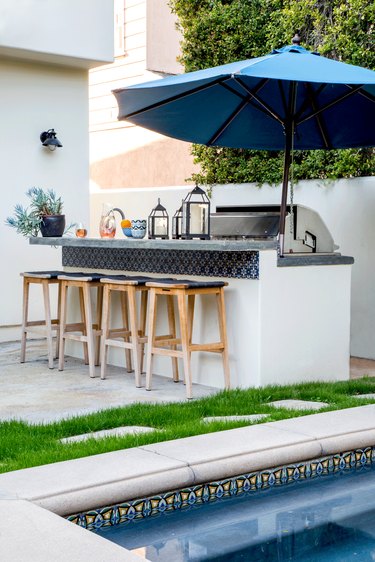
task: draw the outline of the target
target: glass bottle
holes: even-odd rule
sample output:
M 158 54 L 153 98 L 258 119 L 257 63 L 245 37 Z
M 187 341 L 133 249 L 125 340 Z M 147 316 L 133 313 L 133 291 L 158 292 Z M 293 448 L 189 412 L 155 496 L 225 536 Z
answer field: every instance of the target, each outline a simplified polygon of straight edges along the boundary
M 100 238 L 114 238 L 116 233 L 116 220 L 113 212 L 112 205 L 104 203 L 102 207 L 102 211 L 100 223 L 99 228 Z

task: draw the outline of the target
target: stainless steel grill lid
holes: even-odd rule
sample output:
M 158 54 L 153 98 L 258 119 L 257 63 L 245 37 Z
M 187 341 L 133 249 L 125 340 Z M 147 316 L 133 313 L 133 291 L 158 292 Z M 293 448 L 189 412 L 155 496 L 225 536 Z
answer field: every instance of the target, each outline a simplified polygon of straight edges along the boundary
M 234 238 L 265 239 L 276 239 L 279 233 L 280 205 L 275 205 L 261 206 L 224 206 L 216 208 L 216 212 L 211 214 L 211 237 L 218 239 Z M 325 224 L 317 212 L 301 205 L 295 205 L 292 213 L 289 205 L 287 211 L 284 252 L 293 253 L 333 253 L 337 248 Z

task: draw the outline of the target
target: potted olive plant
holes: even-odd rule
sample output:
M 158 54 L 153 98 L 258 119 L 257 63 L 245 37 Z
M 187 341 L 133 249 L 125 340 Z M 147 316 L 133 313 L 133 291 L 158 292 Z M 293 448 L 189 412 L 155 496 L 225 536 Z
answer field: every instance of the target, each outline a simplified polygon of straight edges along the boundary
M 26 193 L 30 200 L 30 207 L 24 207 L 18 203 L 14 208 L 14 216 L 6 218 L 6 224 L 11 227 L 16 228 L 17 232 L 27 237 L 32 236 L 38 236 L 39 230 L 44 237 L 59 237 L 63 235 L 65 228 L 65 216 L 62 212 L 63 203 L 61 197 L 57 197 L 56 193 L 51 189 L 47 190 L 37 187 L 32 187 Z

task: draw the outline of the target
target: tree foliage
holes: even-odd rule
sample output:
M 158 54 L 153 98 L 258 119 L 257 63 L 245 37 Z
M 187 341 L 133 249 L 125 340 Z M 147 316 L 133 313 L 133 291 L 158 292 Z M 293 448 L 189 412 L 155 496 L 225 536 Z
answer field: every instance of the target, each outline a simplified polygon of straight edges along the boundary
M 177 15 L 183 36 L 181 61 L 187 72 L 263 55 L 275 48 L 291 43 L 291 39 L 298 29 L 304 47 L 320 52 L 324 56 L 356 65 L 375 69 L 375 2 L 371 0 L 170 0 L 170 6 Z M 193 145 L 192 152 L 196 163 L 200 164 L 201 172 L 192 178 L 207 184 L 255 182 L 276 184 L 282 180 L 283 158 L 282 153 L 211 147 Z M 375 149 L 346 149 L 329 151 L 296 151 L 294 155 L 294 179 L 354 177 L 372 175 L 375 169 Z

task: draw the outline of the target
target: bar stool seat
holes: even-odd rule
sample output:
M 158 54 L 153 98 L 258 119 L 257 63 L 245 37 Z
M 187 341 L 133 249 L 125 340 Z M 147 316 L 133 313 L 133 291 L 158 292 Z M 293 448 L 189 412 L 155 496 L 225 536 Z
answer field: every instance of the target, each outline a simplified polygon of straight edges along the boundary
M 24 363 L 26 359 L 26 354 L 27 334 L 32 332 L 40 334 L 41 328 L 44 328 L 44 333 L 47 341 L 48 357 L 48 365 L 51 370 L 54 366 L 54 358 L 58 356 L 58 337 L 60 324 L 59 317 L 60 283 L 57 276 L 63 273 L 63 271 L 47 271 L 25 272 L 20 274 L 23 278 L 23 301 L 21 347 L 21 353 L 20 362 Z M 44 305 L 44 320 L 29 321 L 29 290 L 31 284 L 42 285 Z M 50 285 L 55 285 L 59 285 L 58 292 L 58 298 L 57 317 L 52 319 L 51 316 L 50 291 Z M 57 336 L 56 352 L 54 354 L 53 345 L 53 335 Z
M 99 342 L 101 331 L 102 307 L 103 287 L 99 280 L 105 276 L 97 272 L 89 273 L 64 272 L 57 277 L 61 284 L 60 330 L 59 343 L 59 371 L 64 370 L 64 363 L 65 341 L 70 340 L 82 342 L 84 346 L 84 354 L 85 364 L 89 364 L 89 371 L 90 377 L 95 377 L 95 366 L 99 364 L 100 347 Z M 79 323 L 71 324 L 67 324 L 67 307 L 68 289 L 77 288 L 79 293 L 81 319 Z M 97 288 L 96 315 L 96 323 L 93 322 L 91 288 Z M 81 332 L 81 334 L 73 333 L 74 332 Z
M 127 369 L 130 373 L 133 357 L 136 387 L 142 387 L 141 376 L 143 367 L 144 347 L 147 341 L 146 332 L 146 325 L 148 294 L 149 289 L 146 284 L 154 279 L 144 276 L 112 275 L 104 277 L 100 280 L 104 287 L 101 350 L 101 378 L 105 380 L 108 348 L 112 346 L 125 349 Z M 121 300 L 122 324 L 120 328 L 110 328 L 111 301 L 113 292 L 119 292 Z M 140 293 L 140 309 L 138 314 L 136 298 L 137 293 Z M 177 360 L 174 360 L 173 368 L 178 378 Z
M 152 360 L 154 355 L 169 356 L 175 358 L 181 358 L 183 362 L 187 398 L 192 399 L 191 352 L 200 351 L 219 353 L 222 355 L 223 363 L 225 388 L 230 389 L 230 378 L 224 295 L 224 288 L 229 284 L 222 281 L 205 281 L 185 280 L 163 281 L 153 280 L 147 283 L 150 291 L 149 306 L 148 338 L 146 378 L 146 389 L 151 391 L 152 375 Z M 211 295 L 216 295 L 220 341 L 211 343 L 192 343 L 195 300 L 196 295 L 202 296 Z M 176 332 L 173 328 L 174 337 L 156 337 L 157 301 L 158 297 L 165 295 L 173 302 L 173 297 L 177 297 L 180 332 L 180 338 L 175 337 Z M 179 351 L 176 346 L 182 347 Z

